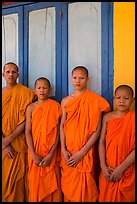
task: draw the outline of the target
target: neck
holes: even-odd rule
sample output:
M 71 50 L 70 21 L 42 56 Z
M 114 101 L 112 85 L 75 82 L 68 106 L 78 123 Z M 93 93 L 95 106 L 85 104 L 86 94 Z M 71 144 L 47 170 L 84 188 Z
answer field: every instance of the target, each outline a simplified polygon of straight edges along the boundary
M 122 116 L 129 112 L 131 110 L 124 111 L 124 112 L 117 110 L 116 113 L 117 111 L 117 115 Z
M 76 90 L 75 92 L 76 97 L 77 96 L 85 92 L 86 90 L 86 88 L 82 90 Z
M 15 84 L 7 84 L 6 87 L 8 89 L 10 89 L 16 86 L 17 83 L 13 83 Z
M 42 104 L 48 100 L 48 97 L 47 99 L 43 99 L 45 100 L 38 99 L 38 104 Z

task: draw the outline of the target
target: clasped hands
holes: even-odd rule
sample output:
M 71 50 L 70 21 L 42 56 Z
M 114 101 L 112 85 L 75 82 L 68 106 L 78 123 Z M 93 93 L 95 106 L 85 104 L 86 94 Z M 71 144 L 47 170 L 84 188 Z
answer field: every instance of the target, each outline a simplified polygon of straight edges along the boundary
M 32 159 L 33 159 L 34 163 L 38 166 L 41 167 L 45 167 L 50 165 L 52 158 L 50 154 L 49 154 L 45 157 L 44 158 L 40 156 L 35 154 Z
M 79 162 L 83 159 L 83 156 L 81 152 L 80 151 L 76 152 L 72 155 L 69 151 L 65 150 L 62 152 L 65 160 L 65 162 L 68 166 L 75 167 L 76 167 Z
M 106 167 L 102 169 L 103 174 L 107 181 L 108 180 L 110 182 L 115 182 L 119 181 L 122 177 L 123 176 L 123 172 L 121 168 L 119 167 L 121 166 L 115 167 L 117 168 L 112 168 L 108 166 L 104 166 Z

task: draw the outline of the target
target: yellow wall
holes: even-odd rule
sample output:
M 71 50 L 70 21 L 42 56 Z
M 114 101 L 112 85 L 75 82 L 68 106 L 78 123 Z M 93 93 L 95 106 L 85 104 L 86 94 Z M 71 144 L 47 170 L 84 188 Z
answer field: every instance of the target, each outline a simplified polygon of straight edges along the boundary
M 126 84 L 130 85 L 133 89 L 135 92 L 135 2 L 114 2 L 114 89 L 121 84 Z M 132 109 L 134 109 L 134 105 L 133 103 Z

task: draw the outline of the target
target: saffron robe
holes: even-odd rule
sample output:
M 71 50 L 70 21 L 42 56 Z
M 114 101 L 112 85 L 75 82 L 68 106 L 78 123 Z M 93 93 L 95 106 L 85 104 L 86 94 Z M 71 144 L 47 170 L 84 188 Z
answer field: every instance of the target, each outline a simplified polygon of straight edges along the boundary
M 81 149 L 96 130 L 101 112 L 110 110 L 110 106 L 108 102 L 102 97 L 97 94 L 90 91 L 91 90 L 86 90 L 83 94 L 71 100 L 67 103 L 66 108 L 67 118 L 64 124 L 64 130 L 66 142 L 66 147 L 69 152 L 73 154 Z M 94 150 L 94 144 L 84 157 L 78 164 L 76 167 L 71 167 L 66 164 L 62 154 L 61 167 L 61 185 L 64 195 L 69 201 L 80 202 L 93 202 L 97 201 L 98 195 L 98 191 L 96 183 L 94 177 L 94 159 L 96 156 Z
M 11 159 L 7 157 L 2 153 L 2 197 L 3 201 L 8 202 L 22 202 L 27 201 L 27 188 L 25 191 L 26 182 L 26 178 L 28 166 L 27 161 L 27 146 L 24 133 L 22 133 L 13 140 L 10 144 L 14 149 L 16 151 L 16 155 L 14 159 Z M 2 130 L 4 137 L 8 137 L 17 127 L 19 125 L 25 120 L 25 113 L 27 105 L 32 102 L 33 99 L 35 95 L 33 91 L 30 89 L 20 84 L 17 84 L 16 86 L 2 94 Z
M 113 168 L 114 168 L 120 165 L 134 148 L 135 148 L 135 113 L 131 111 L 126 114 L 120 117 L 115 118 L 110 120 L 107 124 L 106 145 L 106 161 L 107 165 Z M 124 173 L 122 178 L 119 181 L 115 182 L 108 182 L 105 178 L 102 172 L 101 172 L 99 180 L 100 193 L 99 196 L 99 202 L 135 202 L 135 164 L 132 164 L 131 166 L 126 169 Z
M 58 148 L 55 152 L 51 162 L 49 166 L 45 167 L 40 167 L 35 164 L 34 163 L 31 157 L 30 152 L 28 152 L 29 170 L 28 174 L 29 186 L 29 201 L 32 202 L 52 202 L 56 201 L 58 202 L 62 201 L 62 195 L 60 187 L 59 160 Z M 50 153 L 50 151 L 54 144 L 56 139 L 57 133 L 57 128 L 60 116 L 61 116 L 61 108 L 59 103 L 51 99 L 49 99 L 41 105 L 32 112 L 32 135 L 34 147 L 34 150 L 36 154 L 42 156 L 43 158 Z

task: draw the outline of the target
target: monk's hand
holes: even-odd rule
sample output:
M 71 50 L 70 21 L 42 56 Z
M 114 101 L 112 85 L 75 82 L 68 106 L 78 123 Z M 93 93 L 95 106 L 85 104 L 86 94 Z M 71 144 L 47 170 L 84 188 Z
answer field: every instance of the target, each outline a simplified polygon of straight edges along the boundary
M 42 160 L 43 158 L 41 156 L 34 154 L 32 157 L 34 163 L 39 166 L 39 164 Z
M 111 181 L 110 177 L 113 171 L 113 169 L 112 168 L 105 165 L 102 167 L 102 170 L 103 174 L 107 181 Z
M 122 177 L 124 172 L 122 168 L 120 167 L 122 166 L 117 166 L 113 171 L 113 172 L 110 177 L 110 178 L 112 182 L 116 182 L 120 180 Z
M 9 145 L 7 146 L 4 148 L 3 147 L 3 152 L 5 156 L 11 159 L 13 159 L 14 158 L 16 153 L 14 149 L 14 148 Z
M 79 162 L 83 159 L 83 156 L 81 152 L 79 151 L 77 152 L 75 152 L 67 161 L 68 166 L 72 166 L 76 167 Z
M 52 160 L 52 156 L 53 155 L 49 154 L 47 156 L 43 158 L 41 162 L 38 164 L 43 167 L 49 166 Z
M 5 137 L 2 137 L 2 149 L 9 145 L 10 141 L 10 140 L 9 136 Z
M 68 158 L 69 159 L 71 156 L 71 154 L 68 150 L 64 149 L 63 148 L 62 152 L 64 159 L 67 165 Z

